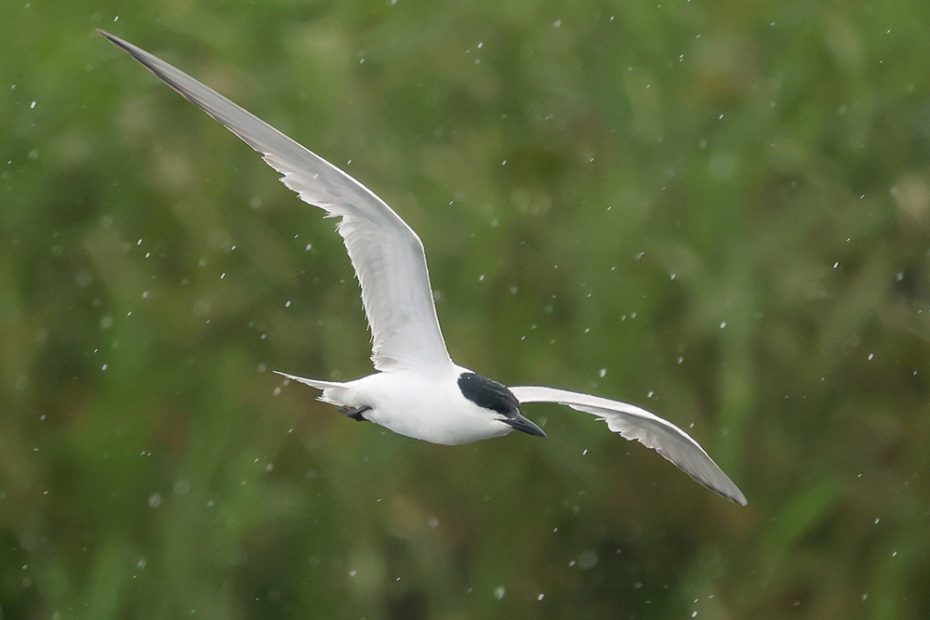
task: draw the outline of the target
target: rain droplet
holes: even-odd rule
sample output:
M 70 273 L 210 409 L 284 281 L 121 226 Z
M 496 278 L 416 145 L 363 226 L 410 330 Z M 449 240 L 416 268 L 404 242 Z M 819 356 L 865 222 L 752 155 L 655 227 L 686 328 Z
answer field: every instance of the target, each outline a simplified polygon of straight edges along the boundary
M 594 568 L 598 563 L 598 557 L 597 553 L 591 550 L 589 550 L 581 553 L 578 558 L 578 566 L 583 570 L 588 570 Z

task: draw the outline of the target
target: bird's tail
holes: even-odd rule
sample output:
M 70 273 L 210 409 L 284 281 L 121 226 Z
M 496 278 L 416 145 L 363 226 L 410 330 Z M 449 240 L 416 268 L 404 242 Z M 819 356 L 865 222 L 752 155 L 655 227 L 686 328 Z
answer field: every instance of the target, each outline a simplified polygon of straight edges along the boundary
M 344 395 L 347 387 L 344 383 L 320 380 L 301 377 L 277 371 L 273 371 L 277 374 L 289 379 L 323 391 L 318 398 L 320 401 L 336 405 L 346 405 Z

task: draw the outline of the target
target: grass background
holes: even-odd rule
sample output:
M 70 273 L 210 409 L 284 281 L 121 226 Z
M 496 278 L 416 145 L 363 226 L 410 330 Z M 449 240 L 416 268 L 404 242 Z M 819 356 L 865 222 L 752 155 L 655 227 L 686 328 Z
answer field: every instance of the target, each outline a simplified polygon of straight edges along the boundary
M 925 2 L 544 2 L 162 2 L 128 7 L 118 2 L 18 0 L 0 8 L 0 577 L 0 618 L 917 618 L 930 617 L 930 185 L 930 6 Z M 177 64 L 359 178 L 396 208 L 425 241 L 446 341 L 458 362 L 509 384 L 547 383 L 637 402 L 689 430 L 745 491 L 751 503 L 744 510 L 702 489 L 650 451 L 616 437 L 587 417 L 545 405 L 526 408 L 550 438 L 511 437 L 458 448 L 432 446 L 347 421 L 299 386 L 282 387 L 274 368 L 313 377 L 348 378 L 369 373 L 367 332 L 355 281 L 333 225 L 284 189 L 255 154 L 96 35 L 101 26 Z

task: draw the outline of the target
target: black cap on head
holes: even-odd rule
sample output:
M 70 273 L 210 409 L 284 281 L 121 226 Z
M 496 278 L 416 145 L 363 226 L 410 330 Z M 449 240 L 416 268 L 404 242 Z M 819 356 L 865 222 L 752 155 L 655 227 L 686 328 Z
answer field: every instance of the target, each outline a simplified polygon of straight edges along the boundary
M 500 414 L 500 421 L 511 426 L 516 430 L 530 434 L 545 437 L 544 431 L 537 425 L 520 414 L 518 399 L 506 386 L 475 373 L 467 372 L 461 374 L 458 380 L 458 384 L 463 396 L 480 407 Z

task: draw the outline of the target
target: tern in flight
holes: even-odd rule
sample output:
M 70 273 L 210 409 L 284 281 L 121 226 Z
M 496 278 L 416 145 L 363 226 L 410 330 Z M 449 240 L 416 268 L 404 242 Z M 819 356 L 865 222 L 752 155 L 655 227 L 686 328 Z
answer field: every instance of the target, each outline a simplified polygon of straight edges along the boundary
M 544 437 L 544 430 L 520 413 L 523 405 L 542 402 L 562 404 L 605 420 L 610 430 L 653 449 L 706 487 L 743 506 L 748 502 L 742 492 L 691 437 L 673 424 L 634 405 L 582 393 L 537 386 L 508 387 L 454 363 L 447 351 L 437 318 L 422 242 L 413 230 L 385 202 L 352 177 L 213 90 L 159 58 L 109 33 L 98 31 L 263 156 L 264 160 L 282 175 L 281 181 L 305 202 L 323 210 L 328 217 L 339 218 L 336 229 L 341 236 L 361 287 L 362 302 L 371 331 L 373 374 L 347 382 L 324 381 L 280 373 L 284 377 L 322 391 L 319 400 L 336 406 L 349 418 L 373 422 L 399 434 L 437 444 L 456 445 L 507 435 L 515 430 Z

